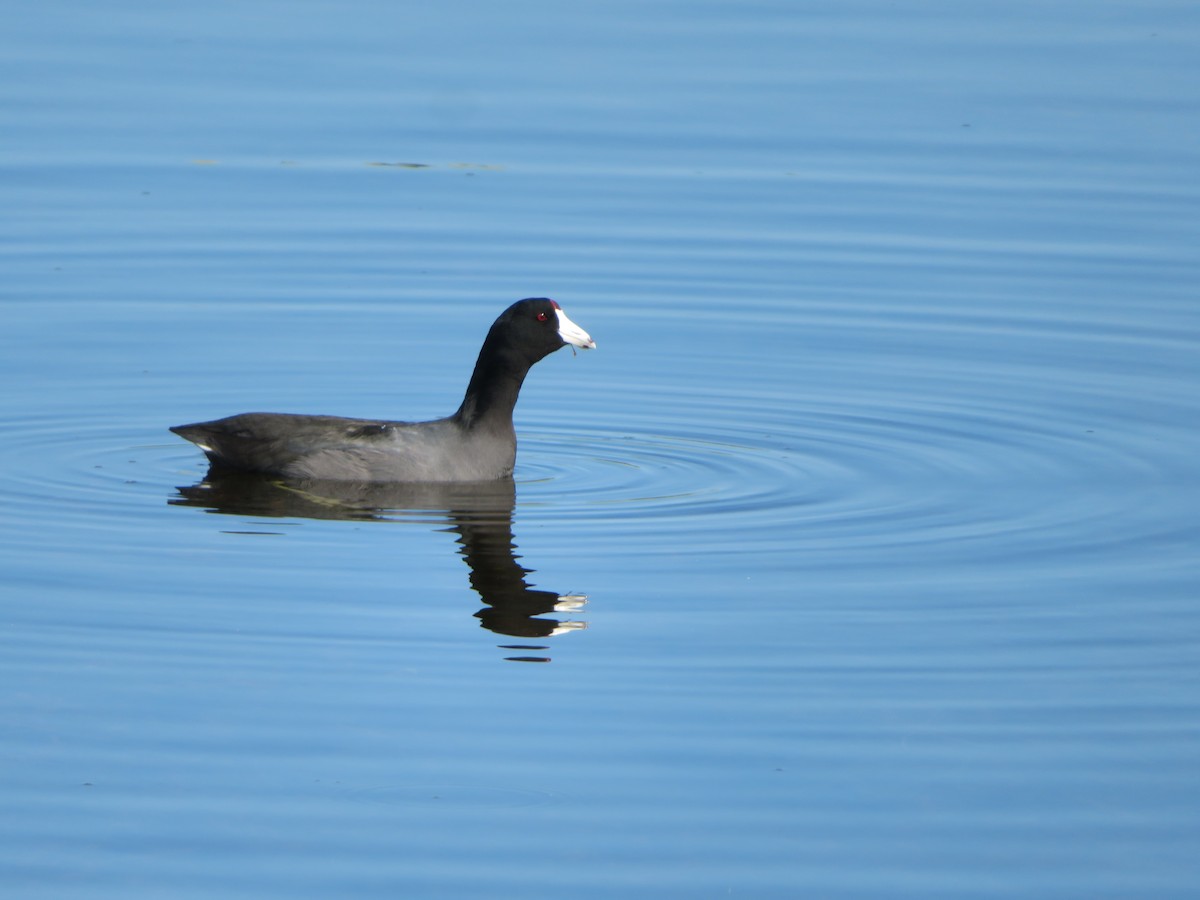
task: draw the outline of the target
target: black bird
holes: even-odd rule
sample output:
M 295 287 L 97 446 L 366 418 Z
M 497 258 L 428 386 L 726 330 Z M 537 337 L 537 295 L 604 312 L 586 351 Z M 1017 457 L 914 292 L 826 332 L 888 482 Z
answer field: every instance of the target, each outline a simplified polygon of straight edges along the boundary
M 450 416 L 423 423 L 277 413 L 246 413 L 208 422 L 177 426 L 169 429 L 202 448 L 213 467 L 256 472 L 292 478 L 371 482 L 448 482 L 487 481 L 511 477 L 517 448 L 512 415 L 524 377 L 536 362 L 567 344 L 590 350 L 597 345 L 587 333 L 569 320 L 555 301 L 545 298 L 532 298 L 515 302 L 496 319 L 484 342 L 460 408 Z

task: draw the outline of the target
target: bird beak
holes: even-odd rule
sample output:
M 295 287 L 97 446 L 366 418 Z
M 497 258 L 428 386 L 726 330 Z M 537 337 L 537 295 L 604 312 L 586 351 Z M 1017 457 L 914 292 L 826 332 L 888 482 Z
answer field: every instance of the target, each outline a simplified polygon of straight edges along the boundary
M 559 307 L 556 311 L 559 325 L 558 334 L 567 344 L 584 349 L 596 349 L 596 343 L 587 333 L 568 318 Z

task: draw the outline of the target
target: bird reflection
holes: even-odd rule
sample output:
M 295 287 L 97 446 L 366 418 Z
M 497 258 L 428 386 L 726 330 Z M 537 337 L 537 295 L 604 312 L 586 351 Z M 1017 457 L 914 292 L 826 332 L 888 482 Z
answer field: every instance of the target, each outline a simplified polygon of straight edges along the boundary
M 353 520 L 401 520 L 450 523 L 444 530 L 456 535 L 459 551 L 470 569 L 469 583 L 486 605 L 475 614 L 483 627 L 499 634 L 528 639 L 540 639 L 586 627 L 585 623 L 545 616 L 549 613 L 578 611 L 586 604 L 586 594 L 559 594 L 530 587 L 525 578 L 534 571 L 519 564 L 512 529 L 516 487 L 511 479 L 478 483 L 418 484 L 385 484 L 320 481 L 285 481 L 272 477 L 212 468 L 200 484 L 178 488 L 179 495 L 169 501 L 172 505 L 200 507 L 210 512 L 245 517 L 293 517 Z M 545 646 L 510 644 L 503 649 L 545 651 Z M 528 655 L 508 658 L 533 662 L 550 661 L 544 656 Z

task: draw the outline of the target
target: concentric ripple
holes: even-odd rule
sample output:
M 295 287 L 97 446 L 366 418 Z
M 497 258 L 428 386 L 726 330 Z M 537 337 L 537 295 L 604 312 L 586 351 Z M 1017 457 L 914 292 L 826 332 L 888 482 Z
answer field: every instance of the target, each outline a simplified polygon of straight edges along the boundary
M 586 425 L 557 424 L 521 430 L 517 472 L 517 522 L 571 523 L 575 534 L 633 553 L 802 552 L 851 563 L 869 550 L 900 556 L 917 546 L 937 547 L 959 558 L 1047 555 L 1137 540 L 1154 533 L 1172 496 L 1160 487 L 1171 471 L 1189 465 L 1170 450 L 1179 443 L 1172 422 L 1142 422 L 1132 429 L 1101 402 L 1116 390 L 1116 381 L 1032 398 L 1040 373 L 1015 364 L 986 381 L 964 384 L 940 375 L 919 392 L 894 393 L 883 387 L 795 392 L 795 397 L 749 383 L 713 397 L 678 392 L 670 416 L 597 402 Z M 30 520 L 48 516 L 65 523 L 87 524 L 119 517 L 135 527 L 150 507 L 160 514 L 177 487 L 200 481 L 206 468 L 201 454 L 166 433 L 158 417 L 146 413 L 130 416 L 13 415 L 0 429 L 0 493 L 12 515 Z
M 1107 480 L 1155 479 L 1164 436 L 1142 430 L 1135 436 L 1112 422 L 1074 420 L 1068 410 L 1039 407 L 1020 398 L 973 396 L 970 401 L 945 396 L 908 398 L 863 396 L 815 397 L 808 408 L 769 397 L 742 397 L 736 407 L 684 410 L 675 421 L 622 428 L 554 429 L 524 434 L 518 474 L 522 504 L 545 517 L 560 516 L 643 537 L 646 552 L 666 546 L 700 552 L 725 550 L 840 552 L 859 559 L 865 550 L 942 544 L 955 553 L 1017 554 L 1101 542 L 1154 520 L 1135 493 L 1097 490 Z M 696 434 L 694 421 L 707 421 L 705 434 Z
M 148 428 L 140 431 L 136 415 L 124 422 L 111 417 L 90 416 L 86 414 L 69 416 L 38 414 L 9 418 L 0 428 L 0 464 L 5 468 L 0 483 L 0 492 L 12 502 L 36 507 L 43 504 L 66 503 L 76 509 L 94 507 L 111 509 L 131 500 L 136 493 L 152 494 L 164 473 L 163 466 L 170 464 L 170 441 Z

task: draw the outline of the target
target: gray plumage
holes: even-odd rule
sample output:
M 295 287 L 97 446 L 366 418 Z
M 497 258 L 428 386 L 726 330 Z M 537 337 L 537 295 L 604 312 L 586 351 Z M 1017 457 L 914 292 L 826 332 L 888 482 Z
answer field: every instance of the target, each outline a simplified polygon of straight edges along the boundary
M 373 482 L 443 482 L 486 481 L 510 477 L 515 463 L 516 441 L 512 415 L 524 377 L 536 362 L 568 343 L 583 348 L 595 348 L 594 340 L 565 316 L 554 300 L 534 298 L 513 303 L 493 324 L 483 344 L 460 409 L 445 418 L 419 423 L 399 421 L 272 413 L 246 413 L 208 422 L 171 427 L 171 431 L 200 446 L 213 466 L 278 475 L 288 478 Z

